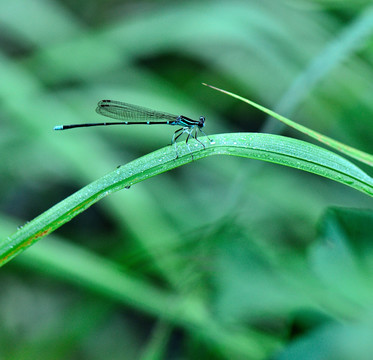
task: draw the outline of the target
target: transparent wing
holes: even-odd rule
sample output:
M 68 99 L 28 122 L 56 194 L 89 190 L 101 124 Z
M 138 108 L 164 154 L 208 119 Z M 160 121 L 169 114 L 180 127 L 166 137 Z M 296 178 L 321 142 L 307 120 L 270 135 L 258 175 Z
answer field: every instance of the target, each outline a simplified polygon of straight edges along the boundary
M 150 121 L 154 122 L 161 121 L 176 121 L 179 116 L 167 113 L 146 108 L 139 106 L 117 101 L 109 100 L 103 100 L 97 103 L 99 104 L 97 105 L 96 112 L 104 116 L 119 120 L 136 122 L 134 121 Z

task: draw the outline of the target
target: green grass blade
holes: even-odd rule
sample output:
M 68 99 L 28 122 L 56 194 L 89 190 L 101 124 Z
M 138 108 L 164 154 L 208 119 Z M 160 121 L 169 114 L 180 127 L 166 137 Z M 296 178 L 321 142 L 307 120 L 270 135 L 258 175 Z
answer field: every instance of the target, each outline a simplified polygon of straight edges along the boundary
M 275 163 L 314 173 L 336 181 L 373 196 L 373 179 L 353 164 L 341 157 L 327 150 L 300 140 L 285 137 L 277 135 L 252 133 L 217 134 L 213 136 L 214 144 L 209 144 L 206 138 L 200 138 L 206 146 L 205 150 L 197 142 L 191 142 L 194 160 L 214 155 L 227 155 L 243 157 Z M 179 144 L 179 158 L 175 159 L 174 148 L 169 146 L 151 153 L 120 167 L 90 184 L 56 205 L 21 228 L 17 232 L 0 243 L 0 265 L 2 265 L 44 236 L 52 232 L 102 198 L 116 191 L 127 188 L 142 181 L 190 162 L 192 158 L 187 146 Z
M 316 56 L 312 60 L 306 68 L 293 82 L 276 107 L 279 112 L 289 114 L 300 102 L 304 100 L 316 85 L 344 61 L 350 58 L 358 51 L 365 46 L 366 42 L 373 34 L 373 6 L 367 6 L 351 23 L 347 24 L 339 34 L 329 42 L 321 52 Z
M 70 283 L 87 289 L 103 296 L 108 299 L 166 321 L 170 324 L 184 328 L 193 333 L 198 332 L 199 336 L 213 342 L 219 347 L 244 358 L 259 359 L 268 358 L 268 353 L 279 348 L 280 341 L 271 336 L 257 330 L 249 329 L 243 332 L 238 329 L 234 332 L 226 330 L 219 321 L 210 314 L 210 308 L 202 300 L 192 296 L 187 296 L 156 287 L 143 279 L 135 277 L 132 272 L 127 272 L 115 263 L 76 245 L 54 239 L 40 243 L 16 259 L 18 265 L 30 270 L 44 272 L 47 268 L 49 274 Z
M 211 88 L 224 93 L 237 99 L 247 103 L 252 106 L 277 119 L 283 123 L 313 138 L 353 158 L 369 165 L 373 167 L 373 157 L 372 155 L 359 150 L 344 144 L 329 137 L 323 135 L 302 125 L 298 124 L 291 120 L 283 116 L 278 114 L 271 110 L 252 101 L 235 94 L 219 88 L 204 83 L 202 84 Z

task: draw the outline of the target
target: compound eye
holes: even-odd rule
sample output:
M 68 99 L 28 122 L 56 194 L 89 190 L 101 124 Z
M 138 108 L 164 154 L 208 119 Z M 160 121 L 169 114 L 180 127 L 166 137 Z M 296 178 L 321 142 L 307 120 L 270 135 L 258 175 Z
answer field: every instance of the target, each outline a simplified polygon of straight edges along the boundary
M 204 116 L 200 116 L 198 126 L 200 128 L 204 127 L 205 119 L 205 117 Z

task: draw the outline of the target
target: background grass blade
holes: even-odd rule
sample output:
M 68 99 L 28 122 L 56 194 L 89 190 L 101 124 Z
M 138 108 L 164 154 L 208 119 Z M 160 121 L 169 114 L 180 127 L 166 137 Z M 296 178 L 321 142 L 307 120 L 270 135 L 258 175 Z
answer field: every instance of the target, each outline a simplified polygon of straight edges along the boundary
M 275 112 L 284 114 L 289 117 L 298 105 L 309 96 L 313 89 L 315 89 L 322 79 L 323 79 L 346 60 L 364 47 L 367 40 L 372 36 L 373 30 L 373 6 L 370 5 L 363 9 L 359 15 L 349 24 L 344 27 L 338 36 L 332 39 L 319 54 L 314 57 L 304 71 L 301 72 L 294 80 L 279 102 L 275 107 Z M 271 132 L 271 124 L 266 124 L 262 132 Z
M 42 274 L 47 270 L 51 277 L 63 282 L 72 284 L 97 294 L 105 299 L 105 304 L 109 303 L 111 309 L 119 304 L 144 312 L 149 316 L 154 316 L 171 325 L 198 332 L 199 336 L 225 350 L 238 355 L 258 359 L 263 358 L 268 349 L 274 350 L 279 348 L 280 341 L 254 330 L 247 332 L 230 333 L 210 315 L 209 310 L 203 301 L 193 296 L 185 296 L 170 289 L 165 289 L 148 281 L 117 265 L 118 264 L 75 244 L 70 243 L 53 234 L 47 241 L 38 243 L 20 256 L 16 258 L 14 262 L 19 268 L 24 269 L 28 272 L 33 271 Z M 12 222 L 9 218 L 0 220 L 0 225 L 6 224 L 0 227 L 0 236 L 4 235 L 3 231 Z M 92 314 L 93 319 L 97 319 L 97 314 Z M 267 350 L 261 348 L 264 343 Z M 96 300 L 96 307 L 101 303 Z M 77 329 L 84 332 L 88 329 Z M 110 315 L 104 313 L 104 317 Z M 98 321 L 103 321 L 100 317 Z
M 373 156 L 369 154 L 354 148 L 337 141 L 299 124 L 283 116 L 278 114 L 273 111 L 250 100 L 244 98 L 231 92 L 224 90 L 218 88 L 204 83 L 204 85 L 221 92 L 247 103 L 254 107 L 279 120 L 285 124 L 315 139 L 347 155 L 371 166 L 373 166 Z

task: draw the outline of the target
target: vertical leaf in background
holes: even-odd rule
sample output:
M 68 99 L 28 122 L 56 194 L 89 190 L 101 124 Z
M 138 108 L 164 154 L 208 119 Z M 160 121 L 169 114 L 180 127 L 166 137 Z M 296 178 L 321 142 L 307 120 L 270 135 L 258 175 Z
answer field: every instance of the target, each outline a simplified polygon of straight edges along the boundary
M 367 46 L 367 42 L 373 33 L 373 6 L 368 6 L 363 8 L 360 14 L 342 29 L 342 31 L 335 37 L 330 42 L 309 64 L 292 83 L 275 107 L 274 112 L 288 116 L 293 113 L 296 107 L 300 105 L 320 82 L 325 77 L 334 69 L 347 60 L 357 52 Z M 262 131 L 265 132 L 271 132 L 275 129 L 273 122 L 266 124 Z

